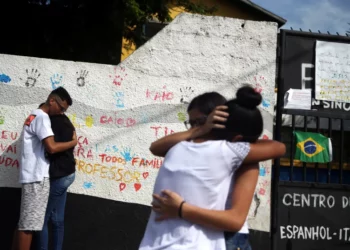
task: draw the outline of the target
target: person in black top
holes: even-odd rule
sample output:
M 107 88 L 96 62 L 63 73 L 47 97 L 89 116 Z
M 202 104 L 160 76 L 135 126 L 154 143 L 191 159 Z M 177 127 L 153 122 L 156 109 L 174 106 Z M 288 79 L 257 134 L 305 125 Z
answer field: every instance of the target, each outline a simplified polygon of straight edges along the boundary
M 73 152 L 74 147 L 63 152 L 54 154 L 47 154 L 50 160 L 50 167 L 49 171 L 50 177 L 50 192 L 43 229 L 39 234 L 37 248 L 41 250 L 47 250 L 49 241 L 48 222 L 51 221 L 52 225 L 52 236 L 53 250 L 61 250 L 62 248 L 64 232 L 64 214 L 68 187 L 72 184 L 75 178 L 75 161 Z M 51 121 L 51 125 L 54 135 L 55 142 L 66 142 L 72 140 L 73 134 L 75 130 L 74 126 L 66 115 L 64 113 L 50 117 Z

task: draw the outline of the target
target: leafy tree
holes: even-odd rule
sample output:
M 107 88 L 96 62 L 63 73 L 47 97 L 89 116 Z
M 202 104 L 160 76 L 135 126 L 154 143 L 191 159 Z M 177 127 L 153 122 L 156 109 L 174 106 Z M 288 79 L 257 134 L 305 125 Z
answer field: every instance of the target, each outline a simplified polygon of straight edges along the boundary
M 169 5 L 177 6 L 182 6 L 187 12 L 201 14 L 205 15 L 208 14 L 213 14 L 217 10 L 217 6 L 207 6 L 200 1 L 195 2 L 188 0 L 123 0 L 125 10 L 123 35 L 130 43 L 134 43 L 137 47 L 143 44 L 147 40 L 142 33 L 142 27 L 147 21 L 155 18 L 162 23 L 171 21 Z

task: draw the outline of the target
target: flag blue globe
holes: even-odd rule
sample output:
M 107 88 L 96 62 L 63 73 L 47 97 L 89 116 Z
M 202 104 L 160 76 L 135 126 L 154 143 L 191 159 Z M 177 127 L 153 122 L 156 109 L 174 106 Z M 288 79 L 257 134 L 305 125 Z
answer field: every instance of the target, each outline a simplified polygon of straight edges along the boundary
M 305 153 L 310 154 L 314 154 L 316 152 L 317 148 L 316 144 L 312 141 L 306 141 L 304 144 L 304 149 Z

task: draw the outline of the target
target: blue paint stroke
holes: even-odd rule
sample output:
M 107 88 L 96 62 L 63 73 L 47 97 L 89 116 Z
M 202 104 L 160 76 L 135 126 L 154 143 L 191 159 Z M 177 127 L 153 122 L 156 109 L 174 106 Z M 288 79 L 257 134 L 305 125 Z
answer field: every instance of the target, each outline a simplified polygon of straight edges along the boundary
M 124 93 L 122 92 L 116 92 L 114 96 L 116 101 L 116 107 L 120 108 L 124 108 L 125 107 L 124 102 Z
M 263 99 L 262 103 L 263 107 L 269 108 L 268 107 L 270 106 L 270 102 L 268 101 L 269 100 Z
M 112 148 L 113 150 L 114 154 L 115 153 L 119 151 L 116 145 L 110 146 L 111 145 L 107 145 L 105 151 L 106 152 L 112 152 Z
M 141 123 L 143 123 L 144 124 L 149 122 L 149 119 L 147 115 L 148 114 L 142 113 Z
M 0 82 L 7 83 L 9 83 L 11 80 L 12 79 L 8 76 L 4 74 L 0 74 Z
M 135 155 L 135 153 L 132 157 L 131 154 L 131 149 L 129 148 L 124 148 L 122 153 L 121 151 L 120 153 L 127 163 L 128 162 L 132 160 L 132 159 Z
M 259 172 L 259 176 L 265 176 L 266 175 L 266 171 L 264 167 L 260 167 Z
M 93 187 L 93 183 L 91 182 L 84 182 L 83 186 L 85 189 L 89 189 Z

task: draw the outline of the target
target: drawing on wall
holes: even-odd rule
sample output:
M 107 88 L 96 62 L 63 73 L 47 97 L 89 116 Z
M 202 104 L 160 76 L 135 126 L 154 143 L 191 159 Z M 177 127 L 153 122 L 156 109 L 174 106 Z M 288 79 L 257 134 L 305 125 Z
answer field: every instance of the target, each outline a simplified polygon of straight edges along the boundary
M 124 93 L 122 92 L 115 92 L 114 96 L 115 100 L 115 106 L 118 108 L 125 108 L 124 101 Z
M 179 112 L 177 113 L 177 117 L 180 122 L 185 122 L 186 120 L 186 116 L 187 118 L 186 113 L 184 110 L 183 112 Z
M 88 115 L 85 119 L 85 125 L 89 128 L 91 128 L 94 124 L 94 120 L 92 115 Z
M 122 150 L 124 151 L 119 153 L 122 155 L 126 162 L 128 162 L 132 160 L 135 156 L 135 155 L 134 153 L 131 157 L 131 148 L 125 148 Z
M 252 216 L 256 217 L 258 212 L 259 206 L 260 208 L 260 202 L 261 204 L 260 198 L 258 196 L 257 192 L 255 192 L 254 197 L 255 206 L 254 211 L 254 215 Z
M 0 108 L 0 125 L 3 125 L 5 122 L 5 110 L 2 108 Z
M 181 96 L 180 102 L 185 104 L 189 104 L 192 98 L 193 92 L 194 94 L 194 90 L 190 87 L 186 87 L 184 88 L 180 88 Z
M 64 84 L 73 99 L 73 105 L 69 108 L 67 115 L 75 127 L 80 141 L 74 151 L 76 166 L 76 179 L 69 191 L 75 194 L 83 194 L 123 202 L 150 205 L 154 181 L 164 159 L 151 154 L 149 147 L 156 139 L 185 129 L 183 122 L 188 119 L 186 109 L 187 105 L 195 95 L 210 91 L 218 91 L 226 97 L 232 98 L 237 87 L 232 84 L 236 76 L 229 70 L 220 72 L 212 69 L 227 67 L 226 61 L 214 60 L 206 54 L 215 56 L 223 54 L 232 45 L 229 39 L 222 38 L 229 28 L 234 32 L 236 26 L 241 30 L 235 19 L 182 14 L 148 42 L 137 50 L 118 66 L 15 56 L 0 54 L 0 64 L 1 68 L 0 85 L 0 187 L 19 187 L 16 177 L 18 173 L 20 147 L 18 143 L 24 119 L 43 101 L 52 90 Z M 242 74 L 249 75 L 252 67 L 258 69 L 254 74 L 257 78 L 257 91 L 261 91 L 265 100 L 261 106 L 264 116 L 264 138 L 272 138 L 273 114 L 269 111 L 275 102 L 269 97 L 274 95 L 275 59 L 276 55 L 277 26 L 263 22 L 246 21 L 252 22 L 251 29 L 243 30 L 248 33 L 243 43 L 256 43 L 255 32 L 261 35 L 269 34 L 264 39 L 265 46 L 259 48 L 259 54 L 249 50 L 250 68 L 242 69 Z M 269 231 L 269 210 L 271 171 L 271 162 L 261 164 L 259 179 L 250 214 L 252 218 L 249 222 L 252 229 Z M 214 25 L 221 25 L 217 36 L 203 36 L 203 53 L 189 53 L 183 46 L 184 42 L 196 40 L 194 32 L 187 32 L 178 37 L 178 32 L 194 28 L 187 23 L 194 22 L 206 31 L 208 27 L 201 18 L 207 18 Z M 19 103 L 15 97 L 10 105 L 8 98 L 1 98 L 5 88 L 13 96 L 30 96 L 30 101 Z M 236 67 L 246 56 L 246 51 L 240 50 L 233 53 L 232 67 Z M 169 44 L 169 35 L 176 35 L 180 45 Z M 26 74 L 19 82 L 15 76 L 24 74 L 24 70 Z M 259 69 L 266 61 L 270 62 L 265 68 Z M 160 49 L 150 50 L 156 48 L 168 47 L 167 51 Z M 8 67 L 14 70 L 9 75 Z M 218 42 L 226 46 L 217 46 Z M 202 64 L 207 67 L 198 68 Z M 262 28 L 267 32 L 261 33 Z M 213 39 L 218 39 L 214 44 Z
M 26 73 L 27 77 L 25 80 L 25 86 L 28 87 L 34 87 L 37 81 L 40 76 L 41 75 L 37 69 L 33 69 L 33 68 L 30 70 L 26 69 Z M 23 79 L 21 78 L 19 79 L 23 81 Z
M 3 83 L 8 83 L 12 80 L 11 79 L 8 75 L 4 74 L 0 74 L 0 82 Z
M 86 189 L 91 189 L 93 187 L 93 183 L 91 182 L 84 182 L 83 187 Z
M 77 78 L 77 84 L 80 88 L 81 87 L 85 86 L 86 82 L 86 78 L 89 72 L 90 71 L 84 70 L 80 70 L 80 74 L 78 70 L 76 73 L 78 77 Z
M 109 78 L 113 79 L 113 84 L 117 86 L 121 86 L 122 82 L 124 81 L 127 76 L 126 72 L 125 71 L 125 67 L 114 67 L 114 73 L 111 75 L 109 75 Z
M 254 86 L 255 91 L 261 94 L 263 98 L 261 106 L 268 109 L 271 105 L 271 100 L 272 102 L 270 91 L 265 91 L 266 88 L 269 88 L 269 85 L 267 80 L 264 76 L 260 75 L 258 76 L 254 76 Z
M 52 89 L 53 90 L 54 90 L 59 87 L 64 87 L 64 85 L 61 85 L 63 77 L 62 75 L 55 73 L 57 74 L 55 74 L 52 76 L 50 78 Z

